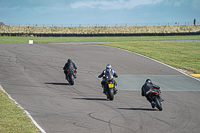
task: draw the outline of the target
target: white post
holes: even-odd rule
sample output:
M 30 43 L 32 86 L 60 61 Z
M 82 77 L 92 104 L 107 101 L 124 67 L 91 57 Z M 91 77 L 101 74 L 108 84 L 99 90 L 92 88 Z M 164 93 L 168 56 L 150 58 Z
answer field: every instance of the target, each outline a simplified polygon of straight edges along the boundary
M 33 40 L 29 40 L 29 44 L 33 44 Z

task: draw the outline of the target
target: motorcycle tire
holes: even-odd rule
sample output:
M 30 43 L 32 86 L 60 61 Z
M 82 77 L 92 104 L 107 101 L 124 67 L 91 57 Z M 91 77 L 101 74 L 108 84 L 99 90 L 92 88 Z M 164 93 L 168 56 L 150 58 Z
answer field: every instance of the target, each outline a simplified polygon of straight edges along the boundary
M 156 107 L 160 110 L 158 111 L 162 111 L 163 110 L 161 102 L 157 99 L 159 98 L 155 98 L 154 100 L 156 104 Z
M 69 77 L 69 81 L 71 85 L 74 85 L 74 78 L 72 74 L 70 74 Z
M 113 99 L 114 101 L 114 90 L 113 89 L 109 89 L 108 92 L 108 99 L 112 101 Z

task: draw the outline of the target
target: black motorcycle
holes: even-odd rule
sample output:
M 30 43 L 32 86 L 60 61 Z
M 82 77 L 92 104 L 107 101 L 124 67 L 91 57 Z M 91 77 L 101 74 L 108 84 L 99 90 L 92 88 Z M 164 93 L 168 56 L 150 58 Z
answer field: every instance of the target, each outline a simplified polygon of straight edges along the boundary
M 107 95 L 107 99 L 112 100 L 110 101 L 114 100 L 114 95 L 116 94 L 115 90 L 116 84 L 114 79 L 112 78 L 110 79 L 105 79 L 105 95 Z
M 75 76 L 74 78 L 75 74 L 75 69 L 72 67 L 70 67 L 67 71 L 67 82 L 68 80 L 69 84 L 74 85 L 74 84 L 75 80 L 74 82 Z
M 162 99 L 160 97 L 160 91 L 161 93 L 160 89 L 153 89 L 153 91 L 149 94 L 149 98 L 153 101 L 154 101 L 155 107 L 156 107 L 160 110 L 158 111 L 162 111 L 163 110 L 162 105 Z

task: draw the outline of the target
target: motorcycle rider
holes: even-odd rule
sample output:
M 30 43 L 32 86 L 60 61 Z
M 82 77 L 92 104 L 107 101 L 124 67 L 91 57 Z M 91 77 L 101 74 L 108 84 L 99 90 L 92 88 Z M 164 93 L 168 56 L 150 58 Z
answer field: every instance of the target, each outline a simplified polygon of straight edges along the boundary
M 112 68 L 110 64 L 109 63 L 106 67 L 105 71 L 104 69 L 103 72 L 97 77 L 99 78 L 103 77 L 103 81 L 102 79 L 101 84 L 103 88 L 103 93 L 105 93 L 105 88 L 106 90 L 105 83 L 106 80 L 109 76 L 109 74 L 111 78 L 116 77 L 117 79 L 118 76 L 114 70 Z M 115 84 L 114 93 L 116 94 L 118 90 L 117 91 L 116 86 L 117 84 L 115 80 Z
M 151 104 L 152 108 L 156 107 L 155 106 L 154 100 L 153 102 L 149 97 L 149 96 L 153 90 L 154 89 L 158 89 L 159 91 L 159 93 L 161 101 L 165 101 L 161 98 L 161 94 L 160 87 L 159 86 L 154 84 L 155 83 L 152 83 L 151 79 L 148 79 L 144 82 L 146 83 L 142 86 L 141 91 L 141 95 L 146 97 L 146 98 Z
M 68 59 L 64 67 L 63 68 L 66 78 L 67 80 L 67 70 L 71 67 L 73 67 L 75 69 L 74 78 L 76 78 L 76 75 L 77 71 L 76 70 L 77 68 L 74 62 L 73 63 L 71 59 Z

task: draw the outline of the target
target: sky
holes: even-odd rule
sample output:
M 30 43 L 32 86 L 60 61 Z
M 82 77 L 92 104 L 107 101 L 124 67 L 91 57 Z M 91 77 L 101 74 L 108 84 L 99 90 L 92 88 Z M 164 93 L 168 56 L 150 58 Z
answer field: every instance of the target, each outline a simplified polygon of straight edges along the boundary
M 171 25 L 175 24 L 175 22 L 182 24 L 188 23 L 192 24 L 195 18 L 197 23 L 200 22 L 200 0 L 0 0 L 0 21 L 7 25 L 36 25 L 34 24 L 40 25 L 53 26 L 51 25 L 76 26 L 88 26 L 88 25 L 92 26 L 96 25 L 101 26 L 111 26 L 115 25 L 119 26 L 128 25 L 126 26 L 137 25 L 155 25 L 168 23 Z

